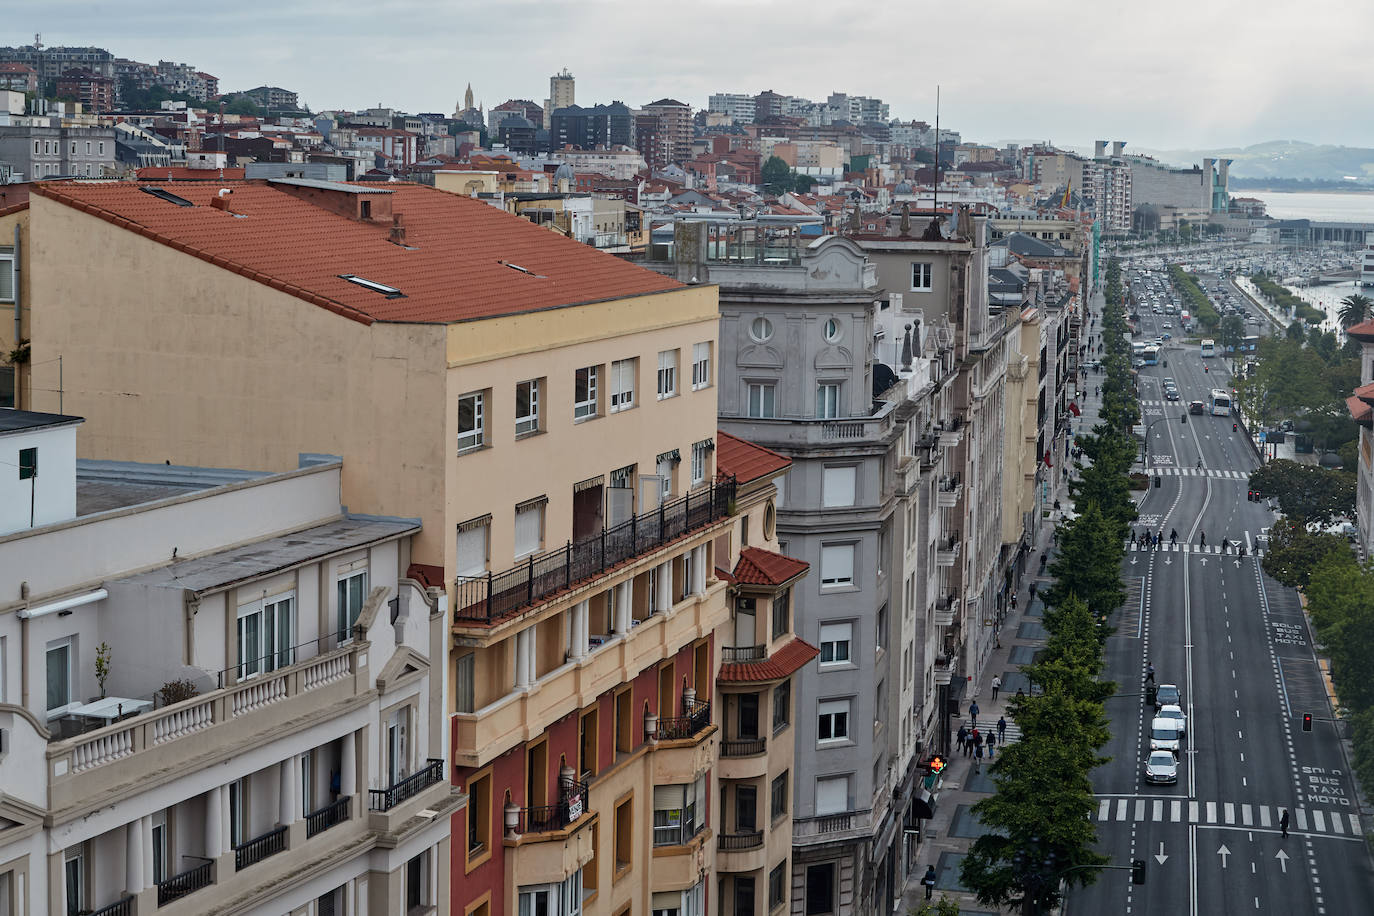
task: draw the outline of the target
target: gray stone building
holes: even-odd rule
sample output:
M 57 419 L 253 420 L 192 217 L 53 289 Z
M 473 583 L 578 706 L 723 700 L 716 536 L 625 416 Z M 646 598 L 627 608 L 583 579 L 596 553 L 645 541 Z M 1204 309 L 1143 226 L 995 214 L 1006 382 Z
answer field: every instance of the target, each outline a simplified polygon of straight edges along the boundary
M 0 162 L 7 163 L 26 180 L 40 180 L 52 177 L 108 177 L 114 174 L 116 159 L 116 136 L 114 128 L 98 127 L 83 127 L 39 126 L 35 124 L 0 126 Z

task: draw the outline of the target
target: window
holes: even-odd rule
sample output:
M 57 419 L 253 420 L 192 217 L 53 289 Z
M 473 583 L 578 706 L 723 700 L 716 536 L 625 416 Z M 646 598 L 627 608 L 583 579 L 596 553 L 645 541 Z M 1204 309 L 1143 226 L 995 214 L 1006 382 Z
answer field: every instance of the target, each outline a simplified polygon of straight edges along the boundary
M 637 358 L 612 361 L 611 371 L 610 413 L 628 409 L 634 406 L 635 390 L 635 379 L 637 372 Z
M 912 262 L 912 272 L 911 291 L 930 291 L 933 287 L 933 264 L 929 262 Z
M 231 846 L 241 845 L 249 836 L 250 830 L 248 788 L 249 784 L 246 776 L 229 783 L 230 831 Z
M 711 341 L 694 343 L 693 354 L 692 381 L 693 390 L 697 390 L 711 386 Z
M 772 383 L 749 383 L 748 388 L 748 416 L 754 418 L 776 418 L 776 385 Z
M 820 418 L 834 418 L 839 416 L 840 385 L 836 383 L 824 383 L 817 386 L 815 417 Z
M 458 527 L 456 563 L 456 576 L 478 576 L 486 572 L 489 553 L 490 516 L 485 516 L 461 523 Z
M 455 699 L 456 711 L 470 713 L 475 710 L 475 653 L 469 653 L 458 658 L 455 664 Z
M 542 380 L 530 380 L 517 383 L 515 391 L 515 432 L 517 437 L 540 431 L 540 392 Z
M 786 900 L 787 874 L 787 862 L 785 860 L 770 870 L 768 881 L 768 906 L 770 910 L 783 905 Z
M 658 359 L 657 394 L 659 400 L 674 396 L 678 393 L 677 384 L 678 350 L 659 351 Z
M 846 664 L 851 660 L 850 647 L 852 636 L 852 622 L 822 624 L 820 630 L 820 653 L 819 660 L 822 665 L 829 664 Z
M 845 587 L 853 585 L 854 545 L 850 544 L 823 545 L 821 551 L 821 588 Z
M 460 396 L 458 403 L 458 430 L 457 447 L 461 451 L 477 448 L 484 444 L 484 416 L 485 398 L 483 392 L 475 392 Z
M 12 249 L 0 249 L 0 302 L 12 303 L 15 298 L 15 257 Z
M 84 843 L 66 851 L 64 859 L 64 877 L 67 915 L 72 916 L 89 911 L 86 901 L 86 885 Z
M 540 886 L 527 886 L 519 888 L 518 907 L 518 916 L 579 916 L 582 912 L 583 888 L 583 874 L 579 870 L 560 883 Z
M 541 549 L 544 537 L 544 516 L 547 499 L 543 496 L 515 506 L 515 557 L 520 558 L 536 552 Z
M 884 648 L 886 640 L 887 618 L 888 609 L 886 603 L 877 611 L 874 636 L 875 642 L 875 650 L 882 651 Z
M 772 639 L 777 639 L 791 631 L 790 611 L 790 589 L 785 589 L 774 597 L 772 605 Z
M 152 860 L 153 881 L 156 883 L 164 881 L 168 877 L 167 868 L 167 838 L 166 811 L 160 811 L 153 814 L 151 818 Z
M 337 634 L 341 643 L 350 640 L 368 592 L 368 572 L 364 570 L 337 579 Z
M 576 370 L 575 375 L 574 398 L 574 419 L 579 420 L 594 417 L 598 414 L 598 397 L 599 365 Z
M 37 477 L 38 465 L 37 446 L 19 449 L 18 480 L 25 480 Z
M 822 916 L 833 913 L 835 909 L 835 863 L 808 866 L 806 873 L 805 892 L 806 896 L 804 913 L 808 916 Z
M 51 717 L 62 714 L 67 706 L 72 703 L 72 689 L 71 676 L 73 668 L 73 638 L 66 638 L 48 644 L 46 652 L 46 673 L 47 715 Z
M 704 881 L 684 891 L 654 892 L 651 899 L 651 916 L 701 916 L 705 913 L 704 902 Z
M 614 849 L 615 855 L 614 874 L 617 878 L 632 866 L 633 838 L 633 797 L 629 796 L 616 805 L 614 820 Z
M 243 679 L 284 667 L 294 662 L 294 636 L 295 630 L 294 597 L 288 595 L 263 600 L 239 607 L 237 617 L 238 641 L 238 678 Z
M 488 772 L 481 777 L 470 781 L 468 788 L 469 796 L 466 808 L 467 818 L 467 845 L 469 864 L 473 858 L 490 853 L 492 807 L 491 806 L 492 778 Z
M 88 139 L 85 143 L 85 152 L 87 156 L 91 156 L 92 144 Z
M 768 341 L 773 335 L 773 326 L 770 320 L 764 317 L 757 317 L 751 322 L 750 329 L 750 335 L 753 340 L 760 343 Z
M 851 702 L 847 699 L 822 701 L 818 706 L 818 741 L 823 743 L 828 742 L 839 742 L 848 740 L 848 719 Z
M 394 711 L 387 719 L 385 726 L 385 764 L 390 786 L 395 786 L 411 774 L 409 731 L 410 719 L 410 706 L 404 706 Z
M 425 851 L 407 861 L 405 869 L 405 891 L 406 907 L 408 912 L 418 910 L 426 906 L 429 902 L 429 852 Z
M 733 912 L 737 914 L 752 914 L 755 910 L 755 879 L 751 876 L 735 874 L 732 879 L 734 892 L 733 897 Z
M 598 758 L 598 736 L 599 710 L 594 708 L 580 718 L 580 727 L 578 757 L 578 780 L 585 782 L 599 773 Z
M 104 141 L 98 141 L 98 155 L 103 157 L 105 154 L 105 145 Z
M 786 681 L 774 688 L 772 699 L 772 712 L 773 730 L 775 734 L 789 724 L 791 703 L 790 690 L 790 681 Z
M 682 845 L 696 835 L 705 825 L 705 778 L 703 774 L 692 784 L 654 786 L 653 840 L 654 846 Z
M 784 771 L 772 780 L 770 784 L 770 815 L 773 820 L 787 815 L 790 809 L 789 782 L 789 771 Z
M 693 444 L 691 458 L 691 485 L 696 486 L 704 483 L 707 477 L 707 468 L 709 461 L 709 454 L 713 443 L 709 440 L 703 440 Z
M 616 753 L 628 753 L 634 749 L 633 734 L 632 707 L 633 698 L 631 689 L 627 688 L 616 695 L 614 699 L 615 733 L 614 732 L 615 747 Z
M 856 496 L 857 467 L 853 465 L 833 467 L 826 466 L 823 470 L 823 481 L 822 508 L 855 506 Z

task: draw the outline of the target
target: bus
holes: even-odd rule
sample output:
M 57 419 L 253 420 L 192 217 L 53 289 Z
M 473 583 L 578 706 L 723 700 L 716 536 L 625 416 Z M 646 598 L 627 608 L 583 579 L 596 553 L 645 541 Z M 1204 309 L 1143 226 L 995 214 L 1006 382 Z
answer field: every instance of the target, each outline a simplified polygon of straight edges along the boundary
M 1232 412 L 1232 402 L 1230 394 L 1226 389 L 1212 389 L 1210 397 L 1210 411 L 1213 416 L 1230 416 Z
M 1158 365 L 1160 348 L 1155 346 L 1147 346 L 1142 349 L 1141 356 L 1145 365 Z
M 1243 352 L 1252 353 L 1257 351 L 1259 338 L 1257 334 L 1243 337 L 1240 349 Z
M 1202 358 L 1209 358 L 1215 356 L 1215 341 L 1212 339 L 1203 339 L 1201 342 L 1201 354 Z

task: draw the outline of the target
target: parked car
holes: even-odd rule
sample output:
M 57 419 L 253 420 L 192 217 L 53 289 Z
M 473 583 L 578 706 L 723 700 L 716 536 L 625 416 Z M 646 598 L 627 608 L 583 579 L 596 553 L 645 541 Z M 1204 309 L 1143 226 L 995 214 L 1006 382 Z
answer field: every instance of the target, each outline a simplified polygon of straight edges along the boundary
M 1178 780 L 1177 762 L 1172 752 L 1168 751 L 1152 751 L 1149 757 L 1145 768 L 1144 779 L 1147 784 L 1176 784 Z

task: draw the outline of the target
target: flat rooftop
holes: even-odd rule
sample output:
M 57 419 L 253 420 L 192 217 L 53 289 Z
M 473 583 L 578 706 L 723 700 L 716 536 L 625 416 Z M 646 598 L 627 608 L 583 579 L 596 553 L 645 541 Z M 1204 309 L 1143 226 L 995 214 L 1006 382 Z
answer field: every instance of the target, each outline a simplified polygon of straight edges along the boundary
M 30 431 L 76 423 L 84 423 L 84 418 L 76 416 L 11 409 L 0 409 L 0 434 Z
M 271 472 L 225 469 L 118 461 L 78 459 L 76 469 L 77 517 L 129 507 L 248 480 L 271 476 Z

